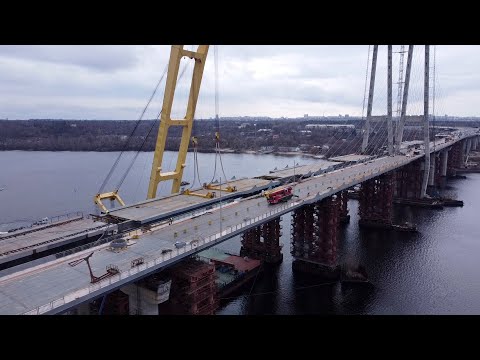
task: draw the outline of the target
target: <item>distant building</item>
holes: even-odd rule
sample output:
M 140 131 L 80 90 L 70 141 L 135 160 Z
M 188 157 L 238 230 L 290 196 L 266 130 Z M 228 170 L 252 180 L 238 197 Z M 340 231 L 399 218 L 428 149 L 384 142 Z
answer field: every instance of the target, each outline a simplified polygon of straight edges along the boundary
M 355 125 L 339 124 L 309 124 L 304 127 L 308 130 L 315 129 L 355 129 Z
M 308 118 L 310 116 L 308 114 L 304 114 L 304 118 Z
M 283 152 L 299 152 L 300 150 L 300 148 L 298 147 L 278 147 L 278 151 Z

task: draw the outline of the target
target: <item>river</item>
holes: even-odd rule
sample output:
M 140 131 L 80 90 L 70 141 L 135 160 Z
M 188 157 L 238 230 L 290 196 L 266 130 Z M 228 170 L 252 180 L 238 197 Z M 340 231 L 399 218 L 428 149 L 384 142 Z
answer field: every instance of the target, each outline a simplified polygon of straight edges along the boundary
M 453 180 L 448 183 L 447 195 L 464 201 L 464 207 L 439 210 L 404 207 L 395 207 L 395 219 L 417 223 L 418 234 L 358 231 L 357 201 L 349 200 L 351 222 L 342 229 L 339 241 L 339 262 L 355 262 L 365 266 L 372 284 L 346 285 L 321 283 L 317 278 L 293 275 L 291 270 L 290 241 L 290 216 L 284 216 L 282 220 L 283 232 L 282 237 L 284 260 L 279 266 L 267 269 L 232 298 L 222 300 L 218 314 L 480 314 L 480 263 L 477 256 L 480 251 L 480 226 L 477 222 L 480 208 L 480 174 L 468 174 L 466 179 Z M 27 224 L 42 218 L 77 211 L 97 213 L 92 199 L 119 153 L 73 152 L 36 152 L 8 151 L 0 153 L 0 189 L 5 188 L 0 193 L 0 231 Z M 266 173 L 275 168 L 293 167 L 294 163 L 305 164 L 315 162 L 312 158 L 243 154 L 223 154 L 222 160 L 226 177 L 248 177 Z M 141 153 L 119 191 L 127 204 L 145 199 L 153 153 Z M 201 182 L 209 182 L 213 176 L 215 154 L 198 154 Z M 128 152 L 105 190 L 112 190 L 135 154 Z M 241 242 L 236 238 L 219 245 L 224 250 L 239 252 Z M 193 177 L 192 154 L 188 154 L 184 180 L 192 182 Z M 167 152 L 165 158 L 166 170 L 173 169 L 175 162 L 175 153 Z M 170 189 L 164 183 L 159 190 L 159 194 L 168 194 Z M 217 178 L 224 177 L 217 162 Z

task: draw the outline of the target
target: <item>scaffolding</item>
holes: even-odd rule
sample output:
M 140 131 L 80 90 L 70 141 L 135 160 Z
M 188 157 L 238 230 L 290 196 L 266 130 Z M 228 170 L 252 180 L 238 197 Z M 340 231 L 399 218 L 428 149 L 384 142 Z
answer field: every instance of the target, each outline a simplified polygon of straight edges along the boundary
M 283 260 L 283 256 L 281 251 L 280 238 L 282 234 L 282 227 L 280 223 L 280 216 L 262 226 L 262 234 L 264 241 L 264 261 L 267 263 L 278 263 Z
M 276 264 L 283 260 L 283 256 L 281 251 L 282 247 L 280 243 L 280 238 L 282 235 L 281 217 L 278 217 L 262 225 L 249 230 L 242 234 L 240 256 L 264 261 L 266 263 Z
M 399 168 L 395 171 L 395 197 L 405 199 L 420 199 L 421 197 L 422 178 L 418 175 L 421 173 L 423 164 L 420 160 L 417 160 Z
M 215 282 L 215 266 L 192 258 L 183 262 L 172 269 L 172 285 L 170 297 L 173 312 L 179 314 L 202 315 L 214 315 L 218 305 L 217 289 Z
M 462 141 L 455 143 L 452 147 L 449 153 L 447 163 L 447 176 L 455 176 L 456 174 L 456 169 L 464 167 L 463 166 L 464 162 L 463 141 Z
M 337 251 L 338 233 L 340 221 L 341 200 L 340 196 L 333 195 L 316 203 L 304 206 L 293 212 L 292 219 L 292 233 L 291 254 L 297 260 L 332 267 L 336 266 L 337 260 Z
M 348 207 L 348 193 L 345 189 L 345 191 L 340 192 L 337 194 L 339 201 L 339 209 L 340 223 L 344 224 L 349 222 L 350 221 L 350 217 Z
M 261 227 L 259 226 L 246 231 L 242 234 L 242 238 L 241 242 L 242 246 L 240 250 L 240 256 L 245 257 L 245 256 L 254 259 L 261 260 L 263 257 L 263 245 L 261 239 Z
M 365 225 L 369 225 L 392 226 L 393 212 L 394 178 L 393 172 L 389 172 L 378 177 L 366 181 L 361 184 L 361 188 L 359 196 L 359 208 L 360 224 Z

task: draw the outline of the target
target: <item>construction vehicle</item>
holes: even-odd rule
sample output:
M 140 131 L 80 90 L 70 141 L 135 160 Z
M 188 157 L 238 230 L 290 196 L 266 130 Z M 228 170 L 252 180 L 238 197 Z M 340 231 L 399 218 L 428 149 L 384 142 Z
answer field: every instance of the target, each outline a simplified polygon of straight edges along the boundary
M 289 200 L 293 197 L 293 190 L 291 186 L 287 187 L 286 187 L 265 192 L 265 197 L 266 197 L 269 204 L 277 204 L 280 202 L 285 202 Z

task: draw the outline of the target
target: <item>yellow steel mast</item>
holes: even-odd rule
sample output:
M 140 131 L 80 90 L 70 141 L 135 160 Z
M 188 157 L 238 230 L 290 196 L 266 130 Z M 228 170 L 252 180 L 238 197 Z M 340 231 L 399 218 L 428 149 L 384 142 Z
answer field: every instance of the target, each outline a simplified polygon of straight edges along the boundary
M 164 96 L 163 105 L 161 113 L 159 130 L 157 138 L 149 185 L 147 199 L 151 199 L 156 197 L 158 185 L 161 181 L 173 180 L 171 193 L 175 193 L 179 192 L 184 169 L 186 165 L 185 163 L 192 130 L 194 116 L 201 83 L 206 59 L 208 53 L 209 45 L 199 45 L 196 52 L 185 50 L 182 45 L 172 45 L 171 50 Z M 172 119 L 171 114 L 174 97 L 181 58 L 185 56 L 195 61 L 195 62 L 186 114 L 184 119 Z M 177 157 L 177 162 L 175 170 L 170 172 L 162 172 L 162 164 L 168 130 L 170 126 L 182 126 L 183 128 L 181 141 Z

